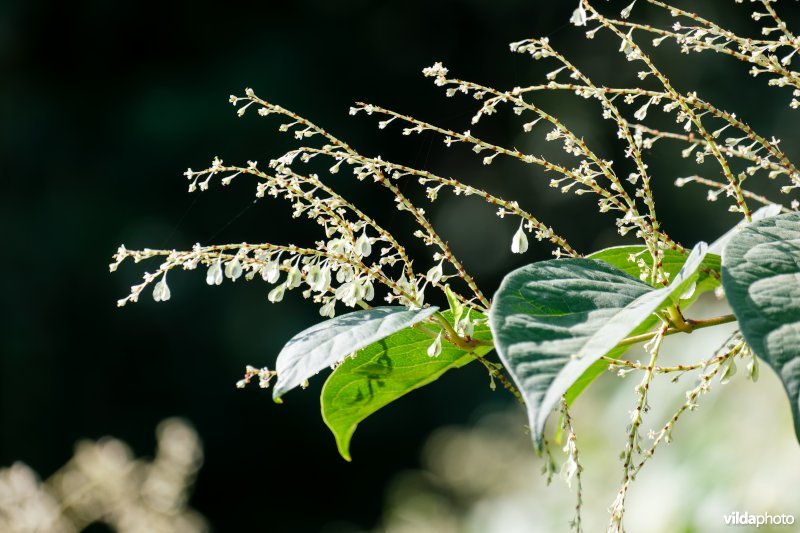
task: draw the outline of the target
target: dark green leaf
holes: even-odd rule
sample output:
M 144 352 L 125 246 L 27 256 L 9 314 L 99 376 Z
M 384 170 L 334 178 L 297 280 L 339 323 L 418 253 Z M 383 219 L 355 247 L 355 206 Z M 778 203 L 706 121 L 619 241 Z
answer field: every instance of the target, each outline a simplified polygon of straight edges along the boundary
M 603 355 L 617 357 L 625 350 L 616 346 L 623 339 L 647 326 L 653 313 L 677 301 L 697 279 L 697 270 L 705 257 L 707 245 L 699 243 L 669 287 L 655 289 L 605 262 L 589 259 L 562 259 L 535 263 L 517 270 L 506 276 L 494 299 L 490 315 L 490 324 L 498 354 L 524 396 L 535 444 L 541 449 L 543 428 L 549 414 L 560 399 Z M 585 387 L 591 377 L 580 386 Z
M 792 213 L 762 220 L 745 227 L 728 242 L 723 254 L 722 283 L 731 306 L 738 320 L 742 334 L 753 351 L 773 368 L 782 381 L 790 400 L 797 435 L 800 440 L 800 214 Z

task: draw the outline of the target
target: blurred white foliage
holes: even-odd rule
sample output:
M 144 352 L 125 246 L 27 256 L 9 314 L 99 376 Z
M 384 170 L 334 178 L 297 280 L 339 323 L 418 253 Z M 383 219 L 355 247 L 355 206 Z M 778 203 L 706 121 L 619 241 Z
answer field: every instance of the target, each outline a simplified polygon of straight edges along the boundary
M 25 464 L 19 462 L 0 470 L 0 533 L 67 533 L 80 531 L 92 523 L 101 522 L 122 533 L 191 533 L 209 531 L 205 518 L 187 506 L 189 492 L 203 459 L 201 444 L 195 430 L 185 421 L 173 418 L 163 421 L 157 428 L 157 452 L 151 462 L 134 458 L 132 451 L 124 442 L 111 438 L 77 442 L 73 457 L 45 482 L 41 482 L 37 474 Z

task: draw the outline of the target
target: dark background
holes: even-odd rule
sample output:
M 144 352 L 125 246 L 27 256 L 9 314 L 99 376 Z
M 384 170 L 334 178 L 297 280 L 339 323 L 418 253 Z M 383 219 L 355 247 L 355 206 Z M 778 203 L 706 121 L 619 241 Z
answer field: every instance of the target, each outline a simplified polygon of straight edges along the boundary
M 255 184 L 241 177 L 231 187 L 188 196 L 183 170 L 204 168 L 216 154 L 227 162 L 266 161 L 292 147 L 291 139 L 276 132 L 277 123 L 250 114 L 239 120 L 226 98 L 252 86 L 260 96 L 301 113 L 362 150 L 464 179 L 521 202 L 585 252 L 622 241 L 615 236 L 612 218 L 595 215 L 592 198 L 561 195 L 546 186 L 548 178 L 540 169 L 498 160 L 488 168 L 469 149 L 447 149 L 428 135 L 403 137 L 396 126 L 379 132 L 374 118 L 348 117 L 347 108 L 357 99 L 381 104 L 463 132 L 476 108 L 472 98 L 447 99 L 419 70 L 441 59 L 456 75 L 502 88 L 540 82 L 548 68 L 507 50 L 509 42 L 545 34 L 602 83 L 631 81 L 636 70 L 617 57 L 615 39 L 584 40 L 582 31 L 566 25 L 575 2 L 501 0 L 471 1 L 186 3 L 98 2 L 51 3 L 7 0 L 0 5 L 0 217 L 3 239 L 0 287 L 0 466 L 22 460 L 46 477 L 70 457 L 75 440 L 110 435 L 126 440 L 140 456 L 152 453 L 157 422 L 175 414 L 193 422 L 204 441 L 206 459 L 191 503 L 219 530 L 330 531 L 373 526 L 382 511 L 383 487 L 396 471 L 416 465 L 419 447 L 430 430 L 445 423 L 468 422 L 480 410 L 511 401 L 503 392 L 490 392 L 484 370 L 474 364 L 382 411 L 361 425 L 354 439 L 352 465 L 341 459 L 319 415 L 318 398 L 322 377 L 278 407 L 259 389 L 235 390 L 245 364 L 268 365 L 288 337 L 319 320 L 316 307 L 292 293 L 278 306 L 269 305 L 263 284 L 228 283 L 209 289 L 201 272 L 171 274 L 172 301 L 156 306 L 148 296 L 121 310 L 115 304 L 151 265 L 127 265 L 111 276 L 106 268 L 117 246 L 187 248 L 194 243 L 263 242 L 310 244 L 319 237 L 311 223 L 291 221 L 287 207 L 275 199 L 252 204 Z M 772 134 L 784 133 L 784 148 L 791 154 L 796 111 L 788 110 L 789 94 L 746 77 L 743 66 L 728 58 L 678 55 L 672 43 L 655 54 L 680 89 L 695 88 Z M 541 244 L 521 258 L 507 251 L 516 225 L 493 217 L 493 209 L 473 199 L 446 199 L 427 209 L 489 295 L 509 268 L 550 255 Z M 675 156 L 680 147 L 672 144 L 652 161 L 660 215 L 673 237 L 686 244 L 715 237 L 736 220 L 722 204 L 706 204 L 701 188 L 686 188 L 677 202 L 672 181 L 697 169 Z M 608 158 L 623 161 L 612 130 L 591 102 L 544 95 L 541 99 Z M 407 236 L 411 229 L 403 214 L 393 214 L 383 190 L 358 185 L 343 171 L 331 183 Z M 520 120 L 503 112 L 474 130 L 500 143 L 563 157 L 537 135 L 519 138 Z M 710 1 L 703 12 L 748 29 L 745 6 Z M 422 265 L 431 264 L 422 247 L 407 239 Z

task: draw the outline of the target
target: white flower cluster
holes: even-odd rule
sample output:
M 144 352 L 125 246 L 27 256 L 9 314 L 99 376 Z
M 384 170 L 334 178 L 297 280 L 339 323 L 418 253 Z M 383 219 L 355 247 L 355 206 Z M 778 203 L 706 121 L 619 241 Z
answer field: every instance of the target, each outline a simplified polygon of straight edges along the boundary
M 276 304 L 282 300 L 286 292 L 304 286 L 303 296 L 321 304 L 320 315 L 331 317 L 335 316 L 335 303 L 339 301 L 350 307 L 372 301 L 375 296 L 375 280 L 385 283 L 397 292 L 386 297 L 392 300 L 402 298 L 405 303 L 411 303 L 414 294 L 414 304 L 421 305 L 421 297 L 414 292 L 415 288 L 401 277 L 397 282 L 384 278 L 381 272 L 364 264 L 364 260 L 371 254 L 371 239 L 364 229 L 353 245 L 340 237 L 319 243 L 321 249 L 307 249 L 290 246 L 240 244 L 236 245 L 208 246 L 195 245 L 191 251 L 183 252 L 164 250 L 131 251 L 121 245 L 110 268 L 114 271 L 125 258 L 132 257 L 136 262 L 153 257 L 166 257 L 157 273 L 146 273 L 142 284 L 132 287 L 131 294 L 119 301 L 118 305 L 123 306 L 129 301 L 136 302 L 144 287 L 154 282 L 153 297 L 155 301 L 167 301 L 171 295 L 166 279 L 167 272 L 179 266 L 185 270 L 193 270 L 200 264 L 206 265 L 206 283 L 212 286 L 222 284 L 224 278 L 234 282 L 243 277 L 249 281 L 257 276 L 274 286 L 268 293 L 268 300 Z
M 258 379 L 259 388 L 265 389 L 269 387 L 271 380 L 277 376 L 277 372 L 268 368 L 268 367 L 259 368 L 249 365 L 246 368 L 244 377 L 236 383 L 236 387 L 240 389 L 245 388 L 254 378 Z

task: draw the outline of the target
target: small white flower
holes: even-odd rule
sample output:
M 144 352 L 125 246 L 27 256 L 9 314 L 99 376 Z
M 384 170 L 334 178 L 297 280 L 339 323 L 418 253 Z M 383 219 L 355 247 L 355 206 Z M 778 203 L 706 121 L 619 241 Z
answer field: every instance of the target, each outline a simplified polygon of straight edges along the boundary
M 405 291 L 409 291 L 413 288 L 409 281 L 406 277 L 404 271 L 396 282 L 397 285 L 400 290 Z
M 332 319 L 335 315 L 335 306 L 336 300 L 333 298 L 331 298 L 321 307 L 319 312 L 321 316 L 326 316 Z
M 372 251 L 370 240 L 366 233 L 366 229 L 365 228 L 362 234 L 356 241 L 354 250 L 356 254 L 362 257 L 368 257 L 371 253 L 371 249 Z
M 153 291 L 153 298 L 156 302 L 160 302 L 169 300 L 171 296 L 170 290 L 166 282 L 166 274 L 165 272 L 160 281 L 155 284 Z
M 338 283 L 346 283 L 352 281 L 354 278 L 355 274 L 354 270 L 351 265 L 344 264 L 340 266 L 335 278 Z
M 431 268 L 427 273 L 426 277 L 431 284 L 435 284 L 439 282 L 442 278 L 443 274 L 442 263 L 440 263 Z
M 233 281 L 236 281 L 242 274 L 242 266 L 237 256 L 234 259 L 226 263 L 224 274 L 227 277 Z
M 206 283 L 209 285 L 220 285 L 223 280 L 223 274 L 221 262 L 221 255 L 216 262 L 212 263 L 207 272 L 206 279 Z
M 730 357 L 725 365 L 723 372 L 720 378 L 720 383 L 724 385 L 725 384 L 729 383 L 730 379 L 737 373 L 737 366 L 735 362 L 734 357 Z
M 620 15 L 622 19 L 626 19 L 630 16 L 632 9 L 634 6 L 636 2 L 636 0 L 635 0 L 625 8 L 622 10 Z
M 285 284 L 280 284 L 271 290 L 268 295 L 268 300 L 273 303 L 281 302 L 285 293 L 285 288 L 286 288 Z
M 442 348 L 442 333 L 441 330 L 431 345 L 427 348 L 427 355 L 430 357 L 437 357 L 441 354 Z
M 456 325 L 456 329 L 459 334 L 463 336 L 470 337 L 474 336 L 474 323 L 470 320 L 469 316 L 471 311 L 469 308 L 466 316 L 460 320 Z
M 635 115 L 634 116 L 637 120 L 642 121 L 646 118 L 647 113 L 649 105 L 653 102 L 649 100 L 633 114 Z
M 341 300 L 346 305 L 350 307 L 354 307 L 359 299 L 360 297 L 360 286 L 357 280 L 352 280 L 338 287 L 335 292 L 335 298 Z
M 301 284 L 302 280 L 301 272 L 296 266 L 292 266 L 289 270 L 287 274 L 287 278 L 285 284 L 289 290 L 297 287 Z
M 331 239 L 327 244 L 327 248 L 330 253 L 335 254 L 344 255 L 347 251 L 347 243 L 342 239 Z
M 562 466 L 560 474 L 570 488 L 571 486 L 572 479 L 578 470 L 578 465 L 573 456 L 574 455 L 570 455 L 566 461 Z
M 319 284 L 323 276 L 322 271 L 317 264 L 312 264 L 314 265 L 309 266 L 306 272 L 306 282 L 312 289 Z
M 585 10 L 583 7 L 582 2 L 579 1 L 579 6 L 574 10 L 570 20 L 571 23 L 576 26 L 585 26 L 587 22 L 587 15 Z
M 622 40 L 620 45 L 619 52 L 621 52 L 628 56 L 633 52 L 633 47 L 631 41 L 633 29 L 632 27 Z
M 372 282 L 368 280 L 362 286 L 362 295 L 363 293 L 362 299 L 365 301 L 371 301 L 374 297 L 375 293 L 374 291 L 374 287 Z
M 528 240 L 523 227 L 523 222 L 521 222 L 519 228 L 515 234 L 512 240 L 511 251 L 514 253 L 521 254 L 526 252 L 528 248 Z
M 277 262 L 269 262 L 262 267 L 261 271 L 262 279 L 270 283 L 275 283 L 278 279 L 280 275 L 280 271 L 279 266 Z
M 330 286 L 331 282 L 331 272 L 330 268 L 326 266 L 321 270 L 320 275 L 316 283 L 311 286 L 312 290 L 316 292 L 323 292 L 327 291 Z
M 445 77 L 448 73 L 448 69 L 444 67 L 441 62 L 436 62 L 433 66 L 424 68 L 423 71 L 424 76 L 429 77 Z

